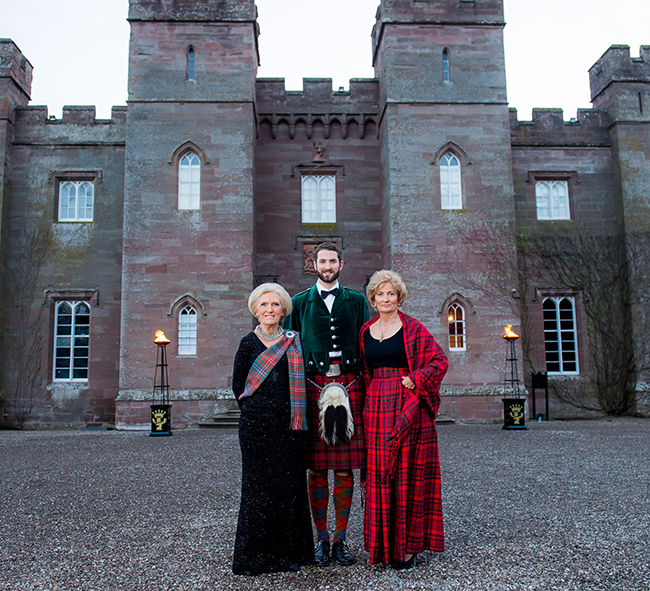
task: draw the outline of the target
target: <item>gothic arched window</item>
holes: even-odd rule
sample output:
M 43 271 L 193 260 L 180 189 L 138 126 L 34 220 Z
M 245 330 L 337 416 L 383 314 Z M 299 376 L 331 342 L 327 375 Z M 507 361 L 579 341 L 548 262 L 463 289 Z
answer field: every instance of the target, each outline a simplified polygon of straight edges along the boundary
M 460 160 L 453 154 L 448 151 L 440 160 L 440 178 L 441 200 L 441 208 L 445 210 L 454 209 L 462 209 L 461 174 Z
M 449 53 L 447 49 L 445 49 L 442 55 L 443 77 L 443 82 L 450 82 L 450 72 Z
M 190 306 L 186 306 L 180 311 L 179 318 L 178 347 L 178 355 L 197 355 L 197 314 L 195 309 Z
M 188 152 L 180 159 L 179 166 L 179 182 L 178 205 L 178 209 L 200 209 L 200 181 L 201 163 L 199 158 L 192 152 Z
M 462 351 L 466 350 L 466 336 L 465 313 L 463 307 L 455 302 L 454 304 L 450 305 L 448 311 L 448 325 L 449 347 L 450 351 Z
M 195 80 L 195 53 L 194 49 L 190 46 L 187 53 L 187 79 L 192 81 Z

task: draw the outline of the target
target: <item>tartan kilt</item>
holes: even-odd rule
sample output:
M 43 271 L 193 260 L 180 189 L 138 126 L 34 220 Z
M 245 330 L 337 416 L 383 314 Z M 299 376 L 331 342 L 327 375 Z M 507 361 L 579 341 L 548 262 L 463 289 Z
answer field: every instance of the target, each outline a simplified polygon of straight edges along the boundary
M 381 368 L 373 370 L 373 376 L 367 388 L 365 401 L 364 420 L 367 454 L 366 502 L 364 521 L 364 540 L 370 564 L 404 561 L 407 553 L 415 554 L 425 550 L 444 551 L 444 541 L 440 470 L 435 418 L 425 404 L 420 403 L 417 415 L 400 448 L 393 478 L 389 483 L 381 483 L 388 458 L 390 446 L 388 439 L 404 402 L 407 390 L 402 385 L 402 377 L 407 370 L 392 368 Z
M 328 377 L 323 374 L 306 374 L 308 436 L 307 451 L 307 467 L 316 470 L 345 470 L 360 469 L 365 467 L 363 416 L 364 392 L 363 379 L 360 373 L 354 372 L 343 372 L 340 376 Z M 349 443 L 332 446 L 325 444 L 319 434 L 319 413 L 318 402 L 320 395 L 320 389 L 313 385 L 310 380 L 322 387 L 329 383 L 337 382 L 347 386 L 354 380 L 354 382 L 348 389 L 350 397 L 350 405 L 354 422 L 354 434 Z

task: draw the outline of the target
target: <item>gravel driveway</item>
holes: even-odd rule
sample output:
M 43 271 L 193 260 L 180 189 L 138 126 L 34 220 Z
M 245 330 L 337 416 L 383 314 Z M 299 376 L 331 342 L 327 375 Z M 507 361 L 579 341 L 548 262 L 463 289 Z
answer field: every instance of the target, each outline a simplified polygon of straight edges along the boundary
M 229 572 L 238 506 L 240 462 L 236 430 L 175 430 L 173 437 L 150 438 L 146 432 L 90 431 L 0 431 L 0 591 L 260 589 L 344 591 L 410 589 L 463 590 L 594 590 L 647 591 L 650 587 L 650 420 L 628 418 L 611 420 L 532 423 L 527 431 L 503 431 L 498 425 L 439 425 L 447 549 L 443 554 L 424 553 L 418 557 L 416 569 L 399 572 L 368 564 L 362 545 L 362 514 L 356 494 L 347 538 L 360 559 L 354 567 L 303 568 L 299 573 L 238 577 Z

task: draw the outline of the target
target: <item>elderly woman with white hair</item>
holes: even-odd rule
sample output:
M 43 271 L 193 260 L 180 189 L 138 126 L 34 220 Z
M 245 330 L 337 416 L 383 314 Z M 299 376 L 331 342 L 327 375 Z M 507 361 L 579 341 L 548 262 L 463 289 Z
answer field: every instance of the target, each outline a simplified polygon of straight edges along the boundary
M 248 304 L 251 312 L 260 323 L 241 340 L 234 362 L 232 387 L 241 409 L 239 436 L 242 460 L 242 482 L 241 499 L 232 570 L 235 574 L 254 575 L 265 572 L 297 571 L 313 558 L 313 546 L 306 480 L 306 401 L 303 354 L 299 334 L 281 328 L 281 322 L 292 310 L 291 298 L 284 288 L 274 283 L 264 283 L 251 292 Z

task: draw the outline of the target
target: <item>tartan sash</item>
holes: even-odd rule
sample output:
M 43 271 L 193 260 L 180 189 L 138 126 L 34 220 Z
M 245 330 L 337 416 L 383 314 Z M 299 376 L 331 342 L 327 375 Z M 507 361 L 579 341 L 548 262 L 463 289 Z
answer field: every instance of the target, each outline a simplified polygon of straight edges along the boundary
M 248 374 L 244 391 L 239 397 L 239 401 L 253 394 L 269 374 L 272 369 L 286 352 L 288 358 L 290 390 L 291 418 L 290 430 L 307 430 L 306 409 L 306 392 L 303 353 L 298 333 L 291 331 L 286 331 L 283 338 L 260 354 L 255 360 Z

